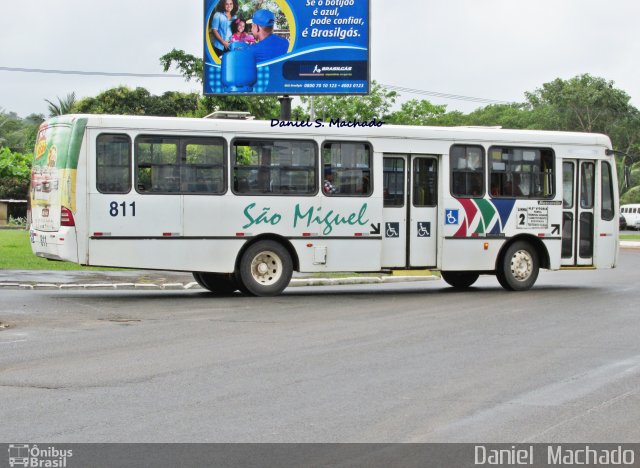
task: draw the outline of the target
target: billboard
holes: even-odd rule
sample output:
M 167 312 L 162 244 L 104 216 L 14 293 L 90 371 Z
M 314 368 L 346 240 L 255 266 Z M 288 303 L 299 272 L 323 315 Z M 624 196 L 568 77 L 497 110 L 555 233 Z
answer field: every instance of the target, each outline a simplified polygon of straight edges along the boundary
M 367 94 L 369 90 L 369 0 L 204 0 L 204 95 L 244 94 L 312 95 L 317 94 Z

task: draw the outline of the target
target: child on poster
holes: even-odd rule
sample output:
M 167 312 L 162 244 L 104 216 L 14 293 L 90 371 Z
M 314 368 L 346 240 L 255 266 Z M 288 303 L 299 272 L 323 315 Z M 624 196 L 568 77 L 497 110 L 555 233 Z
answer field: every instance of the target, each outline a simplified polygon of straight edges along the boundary
M 230 42 L 241 42 L 249 44 L 255 43 L 255 38 L 250 34 L 246 32 L 246 21 L 241 18 L 237 18 L 231 22 L 231 30 L 232 34 Z

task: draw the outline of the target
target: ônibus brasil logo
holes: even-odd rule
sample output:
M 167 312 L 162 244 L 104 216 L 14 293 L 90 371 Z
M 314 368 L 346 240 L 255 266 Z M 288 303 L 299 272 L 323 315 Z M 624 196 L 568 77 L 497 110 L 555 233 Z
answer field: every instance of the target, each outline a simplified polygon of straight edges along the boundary
M 72 450 L 64 450 L 49 446 L 45 448 L 39 448 L 38 445 L 20 444 L 9 444 L 8 453 L 10 467 L 54 468 L 63 468 L 67 467 L 67 459 L 73 456 Z

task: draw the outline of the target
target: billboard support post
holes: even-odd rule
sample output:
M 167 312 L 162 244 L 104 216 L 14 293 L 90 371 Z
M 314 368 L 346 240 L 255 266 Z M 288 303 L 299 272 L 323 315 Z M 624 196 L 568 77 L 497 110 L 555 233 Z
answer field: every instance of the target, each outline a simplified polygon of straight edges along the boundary
M 278 98 L 281 107 L 280 110 L 280 120 L 287 121 L 291 120 L 291 111 L 292 97 L 286 95 Z

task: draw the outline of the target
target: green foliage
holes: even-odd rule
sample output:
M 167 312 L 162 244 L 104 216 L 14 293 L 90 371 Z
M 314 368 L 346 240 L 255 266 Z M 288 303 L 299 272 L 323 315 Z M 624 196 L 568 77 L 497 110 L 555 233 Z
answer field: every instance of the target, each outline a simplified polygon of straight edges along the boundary
M 386 119 L 387 123 L 406 125 L 437 125 L 438 119 L 444 116 L 446 112 L 446 105 L 435 105 L 426 100 L 419 100 L 413 99 L 402 104 L 400 110 L 393 113 Z
M 288 29 L 288 25 L 284 14 L 281 7 L 273 0 L 239 0 L 239 7 L 238 16 L 244 18 L 245 20 L 250 19 L 255 11 L 259 9 L 266 9 L 272 11 L 275 16 L 275 29 Z
M 79 113 L 102 114 L 137 115 L 170 116 L 176 116 L 195 111 L 198 107 L 199 95 L 195 93 L 184 93 L 172 91 L 166 92 L 160 96 L 152 95 L 147 89 L 139 87 L 134 89 L 122 86 L 104 91 L 96 96 L 82 99 L 75 104 L 73 111 Z
M 551 129 L 558 130 L 576 130 L 584 132 L 600 132 L 607 133 L 618 118 L 630 111 L 630 98 L 627 93 L 613 87 L 614 82 L 587 74 L 583 74 L 567 80 L 558 79 L 545 84 L 534 92 L 525 94 L 533 109 L 546 107 L 550 111 L 544 115 L 550 120 L 547 122 Z
M 9 177 L 29 177 L 30 174 L 33 156 L 30 154 L 24 154 L 11 152 L 10 148 L 2 148 L 0 151 L 0 178 Z
M 172 49 L 170 52 L 159 58 L 165 72 L 166 72 L 174 65 L 187 81 L 194 79 L 197 81 L 202 83 L 202 79 L 204 71 L 203 59 L 187 53 L 184 50 Z
M 29 154 L 13 153 L 7 147 L 0 149 L 0 198 L 9 199 L 27 199 L 30 180 L 30 173 L 33 156 Z
M 361 96 L 319 96 L 314 99 L 314 106 L 316 118 L 328 121 L 333 118 L 341 118 L 346 120 L 350 120 L 354 119 L 363 121 L 370 120 L 374 118 L 380 119 L 384 119 L 387 115 L 391 107 L 395 102 L 397 94 L 395 91 L 388 91 L 375 81 L 372 81 L 370 94 Z M 303 104 L 310 104 L 309 97 L 301 97 Z
M 44 99 L 48 103 L 49 115 L 51 117 L 63 115 L 72 113 L 72 110 L 76 102 L 76 97 L 75 92 L 70 93 L 64 98 L 57 97 L 58 103 L 54 103 L 51 101 Z
M 10 215 L 8 221 L 8 225 L 14 227 L 21 227 L 26 228 L 27 224 L 27 218 L 25 217 L 14 217 Z
M 38 128 L 44 119 L 43 115 L 32 114 L 25 119 L 21 119 L 14 112 L 4 113 L 0 108 L 0 148 L 7 147 L 12 151 L 22 153 L 33 151 L 35 140 Z
M 640 185 L 636 185 L 624 193 L 620 198 L 620 204 L 640 203 Z
M 516 103 L 510 104 L 495 104 L 480 108 L 467 115 L 467 125 L 486 126 L 499 126 L 503 128 L 520 129 L 535 128 L 535 120 L 531 111 L 526 104 Z

